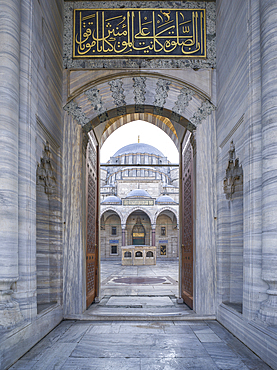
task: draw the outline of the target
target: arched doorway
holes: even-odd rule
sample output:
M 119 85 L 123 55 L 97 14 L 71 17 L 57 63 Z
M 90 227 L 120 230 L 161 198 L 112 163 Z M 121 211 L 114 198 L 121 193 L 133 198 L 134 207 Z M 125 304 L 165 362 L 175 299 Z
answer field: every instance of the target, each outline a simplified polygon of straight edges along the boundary
M 214 204 L 210 204 L 210 195 L 215 185 L 215 178 L 213 164 L 215 153 L 212 143 L 214 135 L 214 106 L 210 101 L 209 95 L 202 90 L 184 82 L 184 78 L 168 77 L 161 74 L 142 73 L 130 75 L 123 73 L 119 75 L 113 70 L 109 78 L 87 81 L 86 85 L 74 86 L 70 99 L 65 107 L 67 127 L 71 127 L 70 132 L 77 129 L 79 136 L 91 131 L 99 147 L 104 134 L 108 135 L 133 115 L 145 120 L 152 121 L 156 124 L 160 124 L 168 135 L 173 138 L 179 150 L 182 171 L 186 168 L 185 155 L 188 146 L 193 144 L 195 136 L 190 133 L 197 130 L 196 138 L 197 150 L 192 151 L 191 170 L 197 167 L 197 172 L 190 172 L 191 189 L 196 189 L 196 193 L 191 193 L 191 220 L 197 219 L 197 223 L 192 224 L 190 233 L 192 242 L 191 251 L 197 259 L 197 265 L 193 264 L 190 270 L 191 279 L 197 283 L 192 286 L 193 295 L 202 298 L 190 303 L 197 312 L 214 312 L 215 291 L 214 280 L 215 271 L 213 262 L 215 250 L 214 237 Z M 182 284 L 179 289 L 180 293 L 186 290 L 183 276 L 186 265 L 180 262 L 180 280 Z M 138 99 L 138 88 L 134 89 L 133 83 L 135 78 L 145 83 L 141 85 L 142 98 Z M 183 216 L 180 222 L 180 241 L 186 227 L 186 221 Z M 184 197 L 185 185 L 185 177 L 180 178 L 180 194 Z M 180 257 L 183 262 L 185 254 L 185 247 L 179 248 Z M 201 240 L 200 224 L 202 229 L 206 230 L 204 243 Z M 205 186 L 200 190 L 195 186 L 198 181 Z M 184 217 L 183 205 L 180 205 L 180 212 Z M 105 100 L 101 99 L 105 94 Z M 208 268 L 204 268 L 205 263 Z

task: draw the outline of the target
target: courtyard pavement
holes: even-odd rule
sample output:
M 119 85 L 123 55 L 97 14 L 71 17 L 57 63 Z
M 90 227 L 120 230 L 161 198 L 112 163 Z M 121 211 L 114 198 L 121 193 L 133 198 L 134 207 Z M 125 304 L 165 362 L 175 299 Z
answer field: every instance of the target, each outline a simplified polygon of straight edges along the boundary
M 179 263 L 178 259 L 173 261 L 157 261 L 157 264 L 152 266 L 122 266 L 120 261 L 101 261 L 101 297 L 118 295 L 123 296 L 147 295 L 150 296 L 177 296 L 178 292 L 178 273 Z M 120 282 L 119 278 L 139 278 L 153 278 L 157 279 L 157 282 L 154 281 L 149 283 L 140 283 L 136 284 L 135 282 L 129 283 L 125 280 L 125 282 Z
M 30 369 L 39 370 L 78 370 L 112 370 L 181 370 L 185 369 L 204 370 L 222 369 L 227 370 L 264 370 L 271 369 L 267 365 L 215 320 L 195 319 L 195 313 L 183 304 L 177 304 L 176 299 L 178 292 L 178 261 L 170 262 L 164 261 L 158 262 L 156 266 L 121 266 L 120 262 L 110 262 L 104 261 L 101 265 L 101 272 L 102 290 L 100 303 L 91 306 L 79 320 L 65 320 L 52 331 L 9 369 L 16 370 Z

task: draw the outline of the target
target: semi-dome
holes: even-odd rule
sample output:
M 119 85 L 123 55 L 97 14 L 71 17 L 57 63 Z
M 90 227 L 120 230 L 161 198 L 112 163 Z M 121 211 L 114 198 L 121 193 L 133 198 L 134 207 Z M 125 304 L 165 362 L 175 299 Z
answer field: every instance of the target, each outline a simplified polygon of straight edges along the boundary
M 148 192 L 142 189 L 135 189 L 131 191 L 126 197 L 126 198 L 135 197 L 146 197 L 151 198 L 151 197 Z
M 164 157 L 164 155 L 156 148 L 150 145 L 142 143 L 133 143 L 135 144 L 130 144 L 119 149 L 113 156 L 113 157 L 117 157 L 122 155 L 136 153 L 155 155 L 157 156 Z
M 105 198 L 101 203 L 102 204 L 118 204 L 116 205 L 120 204 L 121 206 L 122 202 L 121 199 L 119 197 L 115 196 L 109 196 Z
M 157 198 L 155 203 L 158 204 L 176 204 L 177 202 L 172 199 L 174 198 L 170 198 L 172 197 L 165 195 L 163 195 Z

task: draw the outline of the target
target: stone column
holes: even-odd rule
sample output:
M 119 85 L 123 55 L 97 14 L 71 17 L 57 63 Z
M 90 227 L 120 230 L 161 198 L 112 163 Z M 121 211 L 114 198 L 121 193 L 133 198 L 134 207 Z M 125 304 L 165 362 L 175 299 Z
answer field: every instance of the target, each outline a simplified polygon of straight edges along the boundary
M 7 326 L 12 325 L 21 318 L 18 304 L 12 300 L 11 296 L 13 292 L 13 285 L 18 279 L 18 136 L 19 114 L 19 77 L 20 43 L 20 1 L 16 0 L 0 0 L 0 41 L 0 107 L 1 111 L 0 120 L 0 228 L 0 248 L 1 252 L 0 259 L 0 326 Z
M 261 40 L 261 58 L 262 80 L 262 158 L 263 162 L 262 189 L 262 279 L 268 284 L 269 288 L 267 291 L 268 299 L 261 304 L 260 313 L 260 318 L 272 325 L 277 325 L 277 221 L 277 196 L 276 192 L 277 170 L 277 51 L 276 47 L 277 43 L 277 4 L 276 0 L 260 0 Z
M 155 246 L 156 242 L 155 244 L 155 229 L 156 225 L 152 225 L 152 246 Z
M 125 234 L 125 226 L 127 225 L 122 225 L 122 246 L 125 246 L 126 245 Z

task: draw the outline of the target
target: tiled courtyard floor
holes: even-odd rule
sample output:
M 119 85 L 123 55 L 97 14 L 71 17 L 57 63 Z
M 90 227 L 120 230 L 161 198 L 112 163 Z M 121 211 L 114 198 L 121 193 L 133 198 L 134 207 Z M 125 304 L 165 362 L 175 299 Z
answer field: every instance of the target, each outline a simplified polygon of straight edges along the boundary
M 101 297 L 106 296 L 111 296 L 120 295 L 124 296 L 139 295 L 149 295 L 153 296 L 166 295 L 174 296 L 178 294 L 178 282 L 179 260 L 173 261 L 158 261 L 156 265 L 150 266 L 122 266 L 120 261 L 101 261 Z M 160 278 L 164 280 L 156 284 L 139 284 L 131 283 L 133 284 L 115 282 L 120 278 L 134 277 Z

